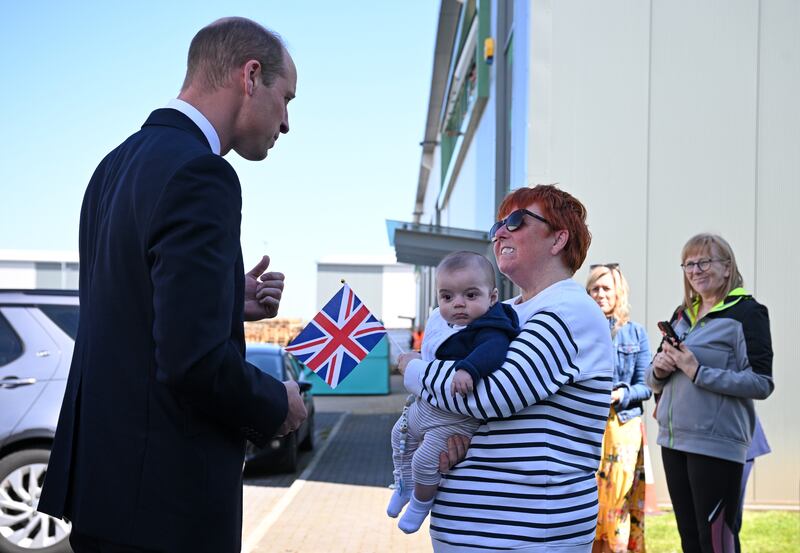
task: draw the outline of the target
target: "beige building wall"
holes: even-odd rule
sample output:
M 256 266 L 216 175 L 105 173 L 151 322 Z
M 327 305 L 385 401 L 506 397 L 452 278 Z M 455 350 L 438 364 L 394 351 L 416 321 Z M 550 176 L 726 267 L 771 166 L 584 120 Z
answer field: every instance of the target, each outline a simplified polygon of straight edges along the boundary
M 800 476 L 800 438 L 797 431 L 800 421 L 797 406 L 797 393 L 800 389 L 800 301 L 795 291 L 797 287 L 795 279 L 800 272 L 800 251 L 797 241 L 800 236 L 800 218 L 797 211 L 800 206 L 800 60 L 800 3 L 792 0 L 761 1 L 759 13 L 759 42 L 756 137 L 756 186 L 754 198 L 754 268 L 753 285 L 760 299 L 770 308 L 772 337 L 776 363 L 776 392 L 759 409 L 770 436 L 774 453 L 760 460 L 753 487 L 756 500 L 789 497 L 796 505 Z
M 78 257 L 78 251 L 19 250 L 0 250 L 0 288 L 11 289 L 77 289 L 79 284 Z
M 394 263 L 383 266 L 382 302 L 384 317 L 383 323 L 387 328 L 402 329 L 411 329 L 412 322 L 415 316 L 416 300 L 416 283 L 414 269 L 411 265 Z
M 411 322 L 410 317 L 414 316 L 416 301 L 416 291 L 414 269 L 412 265 L 398 263 L 390 257 L 370 256 L 339 256 L 321 259 L 317 263 L 317 309 L 321 309 L 342 286 L 341 279 L 345 279 L 355 293 L 370 311 L 389 329 L 410 329 Z
M 704 231 L 718 232 L 732 243 L 748 289 L 771 310 L 776 391 L 768 400 L 756 404 L 774 453 L 757 460 L 746 500 L 754 504 L 800 504 L 800 423 L 795 396 L 800 387 L 798 339 L 800 303 L 789 279 L 800 273 L 798 252 L 800 189 L 800 4 L 791 0 L 735 0 L 724 2 L 657 0 L 650 2 L 551 0 L 531 4 L 528 160 L 527 183 L 557 182 L 587 203 L 594 240 L 586 263 L 619 261 L 632 286 L 633 318 L 647 327 L 654 347 L 660 338 L 655 323 L 668 317 L 681 300 L 680 248 L 691 235 Z M 660 501 L 668 501 L 653 418 L 646 416 Z M 582 281 L 587 269 L 575 276 Z

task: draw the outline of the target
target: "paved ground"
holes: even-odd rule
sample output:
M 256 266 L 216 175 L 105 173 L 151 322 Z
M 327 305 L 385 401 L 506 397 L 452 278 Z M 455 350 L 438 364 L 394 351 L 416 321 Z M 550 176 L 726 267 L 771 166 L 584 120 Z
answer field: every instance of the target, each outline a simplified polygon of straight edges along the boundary
M 315 451 L 301 456 L 298 475 L 248 475 L 245 484 L 245 515 L 243 535 L 243 552 L 310 553 L 336 552 L 361 553 L 397 552 L 412 553 L 431 551 L 427 523 L 414 535 L 405 535 L 396 526 L 396 520 L 386 517 L 385 508 L 391 493 L 387 486 L 392 480 L 391 450 L 389 440 L 390 430 L 401 410 L 406 396 L 398 376 L 392 379 L 392 393 L 388 396 L 319 396 L 315 398 L 318 441 Z

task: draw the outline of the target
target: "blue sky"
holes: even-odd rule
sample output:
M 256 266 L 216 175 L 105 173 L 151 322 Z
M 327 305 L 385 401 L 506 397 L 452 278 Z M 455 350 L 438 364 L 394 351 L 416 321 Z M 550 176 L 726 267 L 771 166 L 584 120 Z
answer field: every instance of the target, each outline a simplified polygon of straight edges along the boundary
M 272 256 L 272 268 L 286 273 L 288 281 L 280 316 L 310 318 L 316 309 L 316 260 L 333 255 L 390 254 L 384 219 L 411 219 L 427 108 L 439 1 L 411 0 L 400 2 L 298 0 L 294 1 L 162 2 L 34 1 L 3 2 L 0 19 L 0 126 L 0 190 L 0 249 L 77 250 L 79 212 L 83 191 L 94 169 L 104 155 L 140 127 L 150 112 L 177 95 L 183 79 L 189 42 L 198 29 L 217 18 L 230 15 L 247 16 L 282 34 L 298 67 L 297 97 L 290 105 L 290 133 L 280 139 L 265 162 L 247 162 L 232 152 L 225 157 L 236 167 L 243 187 L 242 245 L 247 269 L 258 261 L 262 252 Z

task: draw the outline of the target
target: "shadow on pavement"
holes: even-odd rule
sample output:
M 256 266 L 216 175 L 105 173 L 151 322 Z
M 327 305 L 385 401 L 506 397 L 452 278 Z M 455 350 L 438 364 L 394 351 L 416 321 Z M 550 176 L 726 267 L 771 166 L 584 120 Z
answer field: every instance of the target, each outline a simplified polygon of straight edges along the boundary
M 315 396 L 316 417 L 315 424 L 316 445 L 314 451 L 301 453 L 297 473 L 283 474 L 268 471 L 260 472 L 245 471 L 245 484 L 256 486 L 289 487 L 303 472 L 320 450 L 340 418 L 344 417 L 341 427 L 328 447 L 307 480 L 365 486 L 386 487 L 391 483 L 393 468 L 391 458 L 390 431 L 401 411 L 407 395 L 399 375 L 392 375 L 391 380 L 392 394 L 380 396 Z
M 390 437 L 391 429 L 397 419 L 397 415 L 389 414 L 348 414 L 334 439 L 330 444 L 308 480 L 355 485 L 386 487 L 392 480 L 392 468 Z

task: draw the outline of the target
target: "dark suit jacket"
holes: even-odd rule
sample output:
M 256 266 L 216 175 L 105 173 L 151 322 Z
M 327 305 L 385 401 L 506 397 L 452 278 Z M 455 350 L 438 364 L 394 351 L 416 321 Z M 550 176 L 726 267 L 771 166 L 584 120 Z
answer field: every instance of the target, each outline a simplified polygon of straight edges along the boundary
M 80 323 L 67 387 L 39 510 L 73 520 L 73 531 L 118 543 L 169 552 L 231 552 L 240 550 L 242 474 L 245 436 L 261 445 L 274 434 L 288 413 L 285 386 L 244 361 L 243 305 L 244 271 L 240 247 L 241 191 L 234 169 L 221 157 L 213 154 L 202 132 L 189 118 L 174 109 L 154 111 L 140 130 L 112 152 L 98 166 L 85 193 L 80 220 Z

